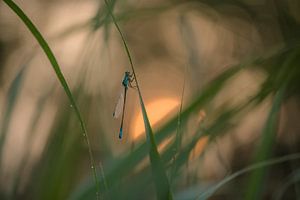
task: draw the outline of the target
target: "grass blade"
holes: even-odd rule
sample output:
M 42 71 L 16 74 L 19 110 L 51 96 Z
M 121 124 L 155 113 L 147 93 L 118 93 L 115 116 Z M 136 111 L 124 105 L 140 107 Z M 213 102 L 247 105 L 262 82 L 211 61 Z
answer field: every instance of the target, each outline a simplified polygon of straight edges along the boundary
M 182 137 L 182 131 L 181 116 L 183 107 L 183 103 L 185 91 L 186 78 L 187 74 L 187 70 L 188 66 L 186 64 L 185 68 L 183 84 L 182 89 L 180 104 L 179 110 L 178 112 L 177 127 L 175 141 L 175 153 L 173 156 L 173 167 L 171 171 L 170 181 L 172 185 L 172 182 L 173 180 L 176 175 L 178 169 L 177 166 L 177 156 L 180 152 L 181 151 Z
M 18 73 L 12 82 L 12 84 L 11 84 L 7 94 L 5 110 L 3 116 L 0 117 L 3 117 L 2 121 L 2 125 L 0 129 L 0 163 L 2 159 L 3 147 L 6 139 L 7 133 L 7 131 L 9 127 L 9 122 L 10 122 L 13 111 L 13 109 L 17 101 L 22 85 L 24 77 L 25 70 L 28 63 L 25 63 L 25 64 Z M 2 166 L 1 164 L 0 167 Z
M 9 0 L 3 0 L 20 18 L 27 27 L 31 32 L 38 42 L 40 46 L 41 46 L 49 60 L 64 90 L 68 97 L 71 104 L 75 111 L 75 113 L 77 117 L 80 122 L 80 125 L 83 132 L 83 136 L 88 146 L 90 162 L 94 179 L 96 186 L 97 192 L 97 200 L 99 197 L 99 190 L 100 192 L 97 173 L 95 166 L 95 163 L 91 148 L 89 139 L 85 124 L 81 115 L 78 107 L 66 81 L 63 74 L 60 69 L 59 65 L 53 53 L 48 44 L 39 31 L 31 21 L 22 10 L 22 9 L 17 6 L 13 1 Z
M 275 98 L 272 107 L 265 125 L 264 129 L 263 129 L 261 145 L 259 147 L 256 156 L 256 161 L 259 162 L 267 159 L 270 155 L 275 138 L 278 121 L 278 115 L 280 108 L 281 103 L 284 95 L 284 88 L 282 88 L 276 93 Z M 263 182 L 264 176 L 266 172 L 266 169 L 260 169 L 254 171 L 250 178 L 250 180 L 247 191 L 246 192 L 246 199 L 260 199 L 261 197 L 261 191 L 263 187 Z
M 115 25 L 122 39 L 131 67 L 135 80 L 138 92 L 144 123 L 145 127 L 145 131 L 147 140 L 151 165 L 156 188 L 157 196 L 158 199 L 172 199 L 172 195 L 169 182 L 164 168 L 163 163 L 158 152 L 157 147 L 152 129 L 148 118 L 145 106 L 143 100 L 141 92 L 139 86 L 137 77 L 134 68 L 133 63 L 130 52 L 124 37 L 119 27 L 108 3 L 107 0 L 105 0 L 106 5 Z
M 24 172 L 24 166 L 27 166 L 29 162 L 30 152 L 32 150 L 31 147 L 34 146 L 34 137 L 36 137 L 38 124 L 40 119 L 41 119 L 42 114 L 45 110 L 46 104 L 47 106 L 47 101 L 52 93 L 55 87 L 51 87 L 48 91 L 46 91 L 44 95 L 37 101 L 37 105 L 34 112 L 33 116 L 31 118 L 30 123 L 30 127 L 28 133 L 30 133 L 27 139 L 26 140 L 26 147 L 23 153 L 22 160 L 21 158 L 20 164 L 15 172 L 15 176 L 13 181 L 12 188 L 8 196 L 10 197 L 7 199 L 18 199 L 18 189 L 20 188 L 22 179 L 25 177 L 23 176 L 22 176 Z
M 227 183 L 232 180 L 246 173 L 250 172 L 254 170 L 263 168 L 277 164 L 278 164 L 286 162 L 293 160 L 299 160 L 300 158 L 300 154 L 298 153 L 294 154 L 292 154 L 269 160 L 257 163 L 249 166 L 243 169 L 236 172 L 220 181 L 220 182 L 209 188 L 204 192 L 199 195 L 196 199 L 203 200 L 207 199 L 220 188 Z

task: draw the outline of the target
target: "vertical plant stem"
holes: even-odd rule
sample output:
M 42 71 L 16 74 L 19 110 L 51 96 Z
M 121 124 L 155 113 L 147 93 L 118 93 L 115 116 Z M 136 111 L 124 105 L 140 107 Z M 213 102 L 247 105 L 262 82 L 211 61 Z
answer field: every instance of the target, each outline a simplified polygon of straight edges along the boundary
M 118 25 L 110 7 L 107 1 L 108 0 L 104 0 L 109 12 L 116 27 L 120 35 L 129 60 L 132 72 L 133 73 L 137 88 L 141 107 L 144 121 L 146 137 L 148 142 L 149 148 L 149 155 L 152 169 L 153 173 L 153 177 L 155 182 L 156 190 L 158 199 L 172 199 L 172 194 L 170 188 L 169 182 L 164 168 L 163 163 L 158 152 L 157 147 L 152 129 L 149 121 L 144 103 L 140 89 L 137 77 L 135 72 L 133 63 L 131 55 L 127 44 L 124 36 Z

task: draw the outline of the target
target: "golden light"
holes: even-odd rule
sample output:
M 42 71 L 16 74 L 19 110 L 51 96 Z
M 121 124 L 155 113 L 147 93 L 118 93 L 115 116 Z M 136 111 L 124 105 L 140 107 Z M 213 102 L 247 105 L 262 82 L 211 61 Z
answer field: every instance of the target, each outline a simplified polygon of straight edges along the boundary
M 198 158 L 201 154 L 206 146 L 208 142 L 208 138 L 209 140 L 208 136 L 206 136 L 198 140 L 197 144 L 196 145 L 192 151 L 189 156 L 189 161 L 191 161 Z
M 178 111 L 174 108 L 178 108 L 180 104 L 179 100 L 175 98 L 161 98 L 159 99 L 153 100 L 150 104 L 146 104 L 146 108 L 148 116 L 149 119 L 152 127 L 156 125 L 160 122 L 167 119 L 165 118 L 174 111 L 175 114 Z M 131 127 L 132 137 L 133 140 L 136 140 L 142 137 L 145 137 L 144 132 L 144 124 L 142 114 L 140 110 L 136 115 L 136 116 L 133 120 L 133 126 Z
M 192 152 L 190 153 L 189 158 L 190 161 L 195 159 L 199 157 L 203 151 L 206 146 L 208 142 L 208 136 L 205 136 L 203 137 L 197 141 L 197 143 L 194 148 Z M 197 119 L 199 124 L 203 122 L 206 116 L 206 112 L 204 110 L 200 110 L 198 114 L 198 119 Z

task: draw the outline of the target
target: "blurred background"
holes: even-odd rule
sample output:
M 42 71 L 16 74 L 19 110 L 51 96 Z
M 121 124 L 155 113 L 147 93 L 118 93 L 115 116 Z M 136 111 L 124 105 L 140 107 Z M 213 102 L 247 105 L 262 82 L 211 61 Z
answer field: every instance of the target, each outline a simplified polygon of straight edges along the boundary
M 156 141 L 170 184 L 174 199 L 196 199 L 230 175 L 254 164 L 300 152 L 299 98 L 300 74 L 300 2 L 296 0 L 173 0 L 167 1 L 125 0 L 121 1 L 109 0 L 110 4 L 130 49 L 149 118 L 156 137 Z M 95 187 L 86 144 L 76 115 L 46 56 L 24 24 L 5 3 L 1 1 L 0 7 L 0 199 L 95 199 Z M 118 136 L 121 120 L 112 116 L 122 88 L 121 82 L 125 71 L 132 71 L 121 38 L 112 21 L 104 1 L 77 0 L 51 1 L 22 1 L 15 1 L 39 29 L 53 51 L 64 75 L 73 92 L 87 127 L 100 181 L 100 199 L 157 199 L 150 164 L 137 90 L 129 87 L 124 120 L 124 137 L 120 140 Z M 300 171 L 299 158 L 249 171 L 225 184 L 206 198 L 217 199 L 300 199 Z

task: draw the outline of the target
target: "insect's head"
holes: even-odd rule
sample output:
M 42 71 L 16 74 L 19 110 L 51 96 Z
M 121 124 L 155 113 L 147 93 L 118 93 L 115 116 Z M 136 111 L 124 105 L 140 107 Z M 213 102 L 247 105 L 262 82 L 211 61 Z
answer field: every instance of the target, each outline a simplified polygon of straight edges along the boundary
M 125 71 L 125 75 L 128 76 L 130 75 L 130 72 L 129 71 Z

